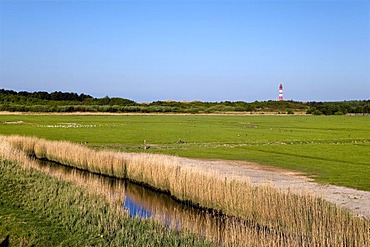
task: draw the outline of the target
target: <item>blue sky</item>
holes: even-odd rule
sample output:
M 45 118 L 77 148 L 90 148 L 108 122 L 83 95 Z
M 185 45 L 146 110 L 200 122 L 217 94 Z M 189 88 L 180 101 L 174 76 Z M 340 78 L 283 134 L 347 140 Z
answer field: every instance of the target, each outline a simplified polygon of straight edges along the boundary
M 33 91 L 63 91 L 90 94 L 96 97 L 122 97 L 138 101 L 173 100 L 232 101 L 241 100 L 249 102 L 257 100 L 274 100 L 278 98 L 278 87 L 281 82 L 284 87 L 284 98 L 301 101 L 332 101 L 370 98 L 370 1 L 353 0 L 303 1 L 154 1 L 0 1 L 0 88 Z

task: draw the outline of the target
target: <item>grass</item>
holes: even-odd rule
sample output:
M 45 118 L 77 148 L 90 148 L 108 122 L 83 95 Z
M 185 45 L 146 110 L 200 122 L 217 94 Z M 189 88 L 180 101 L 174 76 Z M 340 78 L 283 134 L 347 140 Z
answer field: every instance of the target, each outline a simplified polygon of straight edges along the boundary
M 93 172 L 117 177 L 126 178 L 147 184 L 161 190 L 170 192 L 176 198 L 185 201 L 190 201 L 203 207 L 211 208 L 222 211 L 228 215 L 240 217 L 258 227 L 243 239 L 252 245 L 256 243 L 274 246 L 278 245 L 293 246 L 311 245 L 346 246 L 350 245 L 359 246 L 368 246 L 369 222 L 364 219 L 351 216 L 349 212 L 310 195 L 295 195 L 289 192 L 280 191 L 270 187 L 255 187 L 248 183 L 231 179 L 225 179 L 221 174 L 205 172 L 195 168 L 180 168 L 175 157 L 151 154 L 128 154 L 115 152 L 97 151 L 87 148 L 82 145 L 63 141 L 48 141 L 36 138 L 18 137 L 1 137 L 1 144 L 0 153 L 4 158 L 19 161 L 25 159 L 27 153 L 32 153 L 41 158 L 45 158 L 84 169 Z M 266 237 L 261 239 L 261 235 L 268 233 Z
M 169 154 L 179 156 L 202 158 L 211 158 L 252 161 L 263 164 L 301 171 L 312 177 L 319 182 L 328 183 L 370 191 L 370 181 L 367 176 L 370 172 L 370 158 L 367 151 L 370 147 L 370 133 L 369 116 L 313 116 L 309 115 L 293 116 L 261 116 L 251 115 L 239 116 L 225 115 L 221 116 L 211 115 L 107 115 L 103 116 L 95 115 L 91 116 L 67 115 L 0 115 L 0 134 L 9 135 L 13 134 L 42 137 L 51 140 L 67 140 L 78 143 L 85 143 L 90 147 L 98 149 L 110 149 L 133 152 L 144 152 L 143 145 L 144 139 L 149 147 L 145 152 Z
M 40 215 L 35 215 L 32 211 L 21 208 L 15 203 L 13 197 L 11 197 L 2 195 L 0 199 L 0 208 L 1 206 L 0 217 L 1 221 L 0 228 L 0 240 L 4 239 L 6 235 L 10 235 L 10 240 L 13 246 L 19 245 L 20 246 L 32 246 L 30 245 L 39 246 L 55 246 L 60 243 L 61 243 L 66 239 L 73 239 L 74 237 L 73 233 L 63 229 L 61 224 L 55 220 L 42 218 Z M 2 187 L 3 191 L 6 188 Z

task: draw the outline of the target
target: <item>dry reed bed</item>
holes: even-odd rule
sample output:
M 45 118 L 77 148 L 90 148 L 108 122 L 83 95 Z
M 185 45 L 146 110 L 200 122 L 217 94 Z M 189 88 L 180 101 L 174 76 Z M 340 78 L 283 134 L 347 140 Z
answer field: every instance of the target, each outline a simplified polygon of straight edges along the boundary
M 191 210 L 187 213 L 175 209 L 172 213 L 172 222 L 181 222 L 181 228 L 196 233 L 200 233 L 209 240 L 218 243 L 222 243 L 226 246 L 266 246 L 266 244 L 272 246 L 278 246 L 283 239 L 276 235 L 275 236 L 270 233 L 264 232 L 255 227 L 246 227 L 238 221 L 236 221 L 232 218 L 225 218 L 223 222 L 219 224 L 214 222 L 213 216 L 210 214 L 200 215 Z M 29 158 L 30 157 L 20 150 L 13 149 L 9 143 L 5 142 L 1 142 L 0 147 L 0 158 L 8 160 L 12 160 L 20 164 L 26 169 L 34 169 L 61 180 L 66 181 L 83 188 L 93 195 L 97 194 L 105 196 L 105 198 L 116 211 L 127 215 L 122 215 L 122 217 L 128 216 L 127 212 L 123 210 L 122 206 L 127 193 L 121 183 L 107 183 L 105 178 L 98 178 L 93 174 L 86 176 L 81 175 L 79 171 L 66 172 L 62 169 L 54 169 L 47 166 L 42 166 L 36 161 Z M 162 210 L 168 210 L 168 208 L 163 208 L 160 204 L 154 205 L 157 201 L 150 201 L 145 197 L 136 198 L 134 200 L 146 205 L 151 204 L 150 208 L 156 210 L 156 220 L 168 223 L 168 219 L 162 218 L 161 216 L 169 213 Z M 118 231 L 117 226 L 110 226 Z M 178 224 L 171 226 L 175 228 L 178 227 Z M 261 240 L 261 234 L 266 236 Z M 136 194 L 130 194 L 131 198 Z
M 8 142 L 15 150 L 21 150 L 28 154 L 34 154 L 39 158 L 44 158 L 83 169 L 88 171 L 121 178 L 125 178 L 144 183 L 161 190 L 167 191 L 180 200 L 191 201 L 204 207 L 211 208 L 222 211 L 228 215 L 238 216 L 259 226 L 263 226 L 262 229 L 269 229 L 264 233 L 252 233 L 259 235 L 269 235 L 263 239 L 269 246 L 270 240 L 276 246 L 293 246 L 298 244 L 302 246 L 369 246 L 369 221 L 361 218 L 351 216 L 349 212 L 316 197 L 308 195 L 297 195 L 265 186 L 255 187 L 248 183 L 224 178 L 216 173 L 205 173 L 194 168 L 180 168 L 177 158 L 163 155 L 149 154 L 135 154 L 104 151 L 95 151 L 81 145 L 63 141 L 49 141 L 33 137 L 11 136 L 9 137 L 1 137 L 1 142 Z M 272 237 L 271 232 L 276 233 Z

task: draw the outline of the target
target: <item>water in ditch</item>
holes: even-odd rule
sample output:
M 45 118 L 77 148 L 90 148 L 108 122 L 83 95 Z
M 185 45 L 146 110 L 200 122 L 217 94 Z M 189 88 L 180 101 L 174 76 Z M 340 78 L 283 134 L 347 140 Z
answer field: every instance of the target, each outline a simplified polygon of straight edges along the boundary
M 111 199 L 115 199 L 121 201 L 125 210 L 129 213 L 130 217 L 149 218 L 155 219 L 167 227 L 182 230 L 187 230 L 205 237 L 213 242 L 222 244 L 243 246 L 247 236 L 254 235 L 258 237 L 261 233 L 261 228 L 252 224 L 208 210 L 201 209 L 175 201 L 172 197 L 164 193 L 158 192 L 126 180 L 112 178 L 91 173 L 60 165 L 48 161 L 38 160 L 39 165 L 50 174 L 58 177 L 63 180 L 70 181 L 78 181 L 81 185 L 97 189 L 97 193 L 102 193 Z M 270 234 L 269 232 L 262 229 L 263 234 Z

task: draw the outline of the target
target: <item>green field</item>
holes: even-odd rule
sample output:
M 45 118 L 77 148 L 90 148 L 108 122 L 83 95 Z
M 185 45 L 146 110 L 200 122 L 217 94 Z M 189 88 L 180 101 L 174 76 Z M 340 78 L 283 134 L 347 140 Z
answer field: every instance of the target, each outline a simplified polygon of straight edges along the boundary
M 52 140 L 69 140 L 74 142 L 83 143 L 91 147 L 99 149 L 113 149 L 122 151 L 162 153 L 187 157 L 210 158 L 253 161 L 259 163 L 301 171 L 318 181 L 370 191 L 370 116 L 317 116 L 305 115 L 301 116 L 227 115 L 218 116 L 212 115 L 97 115 L 90 116 L 72 115 L 0 115 L 0 134 L 7 135 L 14 134 L 21 135 L 36 136 Z M 143 150 L 144 139 L 149 149 Z

